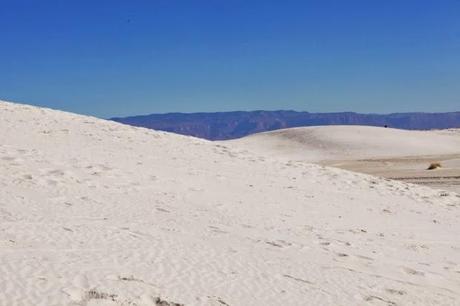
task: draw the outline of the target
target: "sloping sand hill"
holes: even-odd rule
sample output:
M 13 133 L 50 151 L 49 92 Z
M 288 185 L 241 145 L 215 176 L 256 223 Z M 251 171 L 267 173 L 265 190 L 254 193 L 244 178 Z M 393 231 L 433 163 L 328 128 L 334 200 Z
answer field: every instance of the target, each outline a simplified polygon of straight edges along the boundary
M 460 154 L 460 133 L 455 130 L 425 131 L 412 131 L 387 128 L 364 126 L 320 126 L 316 127 L 307 127 L 278 130 L 256 134 L 227 142 L 238 144 L 261 154 L 287 158 L 294 160 L 313 161 L 382 158 L 389 158 L 409 156 Z
M 244 138 L 227 142 L 228 145 L 244 148 L 259 155 L 272 157 L 283 160 L 307 161 L 354 171 L 436 187 L 460 192 L 460 129 L 425 131 L 410 131 L 387 128 L 360 126 L 323 126 L 319 127 L 309 127 L 280 130 L 252 135 Z M 434 171 L 426 171 L 431 162 L 440 162 L 443 167 Z
M 108 121 L 30 106 L 0 102 L 0 305 L 165 305 L 160 300 L 190 305 L 456 305 L 460 299 L 460 195 L 303 162 L 288 162 L 264 157 L 225 145 L 177 135 L 126 126 Z

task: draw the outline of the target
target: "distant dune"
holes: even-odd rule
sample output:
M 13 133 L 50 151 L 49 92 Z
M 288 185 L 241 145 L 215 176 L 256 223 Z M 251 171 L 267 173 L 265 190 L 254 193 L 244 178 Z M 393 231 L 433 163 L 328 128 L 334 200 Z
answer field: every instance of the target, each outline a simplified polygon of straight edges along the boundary
M 379 176 L 460 192 L 460 129 L 437 130 L 427 131 L 413 131 L 374 127 L 360 126 L 325 126 L 321 127 L 293 128 L 255 134 L 244 138 L 223 142 L 229 145 L 248 150 L 259 155 L 284 160 L 306 161 Z M 432 162 L 442 165 L 435 171 L 426 171 Z
M 157 114 L 119 118 L 112 118 L 112 120 L 126 124 L 198 137 L 210 140 L 225 140 L 243 137 L 251 134 L 287 128 L 311 126 L 344 125 L 359 125 L 396 128 L 412 130 L 422 130 L 456 128 L 460 128 L 460 112 L 440 113 L 405 113 L 383 114 L 362 114 L 351 112 L 329 113 L 316 113 L 289 111 L 282 110 L 278 111 L 262 111 L 246 111 L 207 113 L 179 113 Z
M 460 299 L 460 195 L 454 193 L 313 164 L 266 157 L 231 143 L 220 143 L 124 125 L 114 122 L 47 109 L 0 101 L 0 287 L 0 305 L 118 305 L 156 306 L 161 305 L 220 305 L 456 305 Z M 321 136 L 329 133 L 316 132 L 310 137 L 317 146 L 315 156 L 338 135 Z M 347 148 L 358 151 L 359 138 L 353 144 L 338 144 L 334 152 Z M 382 138 L 385 133 L 403 133 L 376 129 L 373 135 Z M 299 137 L 304 146 L 312 141 Z M 441 141 L 444 136 L 438 135 L 431 141 Z M 427 150 L 437 150 L 426 141 Z M 374 150 L 392 150 L 383 145 Z M 415 143 L 408 151 L 421 147 Z M 385 141 L 390 146 L 399 140 Z
M 274 156 L 287 159 L 309 161 L 380 158 L 453 154 L 460 154 L 460 130 L 418 131 L 412 131 L 388 128 L 361 126 L 323 126 L 319 127 L 311 127 L 284 129 L 275 131 L 256 134 L 243 138 L 226 142 L 250 149 L 258 154 Z

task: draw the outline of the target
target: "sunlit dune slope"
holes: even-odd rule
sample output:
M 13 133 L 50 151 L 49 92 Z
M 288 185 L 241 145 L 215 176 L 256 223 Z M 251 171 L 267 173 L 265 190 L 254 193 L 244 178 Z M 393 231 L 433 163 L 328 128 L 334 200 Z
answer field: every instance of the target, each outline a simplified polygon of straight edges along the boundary
M 460 154 L 460 130 L 428 131 L 411 131 L 380 127 L 360 126 L 319 126 L 317 127 L 308 127 L 294 128 L 256 134 L 227 142 L 263 155 L 282 157 L 287 159 L 311 161 L 377 158 L 386 158 L 408 156 L 451 154 Z
M 158 299 L 190 305 L 455 305 L 460 299 L 460 196 L 455 194 L 301 162 L 288 162 L 261 157 L 246 150 L 193 138 L 127 126 L 94 118 L 30 106 L 0 102 L 0 287 L 0 305 L 160 305 Z

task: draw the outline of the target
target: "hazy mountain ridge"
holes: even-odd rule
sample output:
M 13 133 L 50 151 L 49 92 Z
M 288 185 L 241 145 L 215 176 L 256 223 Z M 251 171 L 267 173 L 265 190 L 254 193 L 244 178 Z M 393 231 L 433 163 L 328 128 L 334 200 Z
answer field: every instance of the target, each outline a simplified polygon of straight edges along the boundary
M 352 125 L 387 126 L 395 128 L 414 130 L 420 130 L 439 129 L 460 127 L 460 112 L 436 113 L 404 113 L 382 114 L 363 114 L 351 112 L 331 113 L 315 113 L 280 110 L 281 111 L 246 111 L 203 113 L 173 113 L 111 118 L 111 120 L 126 124 L 171 132 L 213 140 L 220 140 L 233 139 L 260 132 L 293 127 L 327 125 Z

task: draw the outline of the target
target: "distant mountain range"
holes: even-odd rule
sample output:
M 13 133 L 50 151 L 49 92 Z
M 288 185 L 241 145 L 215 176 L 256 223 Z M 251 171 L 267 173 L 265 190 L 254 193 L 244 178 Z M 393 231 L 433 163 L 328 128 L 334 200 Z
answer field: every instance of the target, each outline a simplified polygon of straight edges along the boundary
M 419 130 L 454 128 L 460 128 L 460 112 L 440 113 L 405 113 L 383 114 L 361 114 L 352 112 L 332 113 L 316 113 L 289 111 L 246 111 L 203 113 L 178 113 L 156 114 L 118 118 L 111 118 L 111 120 L 130 125 L 171 132 L 213 140 L 222 140 L 238 138 L 251 134 L 260 132 L 293 127 L 327 125 L 356 125 L 385 126 L 402 129 Z

